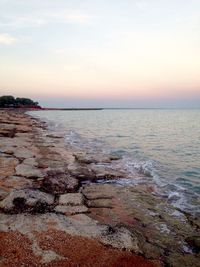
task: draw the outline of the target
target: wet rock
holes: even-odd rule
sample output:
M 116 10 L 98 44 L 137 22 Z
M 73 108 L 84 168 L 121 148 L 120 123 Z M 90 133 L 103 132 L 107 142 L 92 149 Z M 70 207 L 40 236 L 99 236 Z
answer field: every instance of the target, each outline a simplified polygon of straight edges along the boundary
M 51 134 L 49 134 L 45 136 L 56 139 L 60 139 L 64 137 L 63 136 Z
M 67 215 L 72 215 L 82 213 L 86 213 L 88 212 L 88 208 L 87 207 L 83 205 L 77 206 L 67 206 L 60 205 L 56 206 L 54 210 L 57 212 Z
M 91 169 L 95 175 L 96 179 L 109 180 L 115 179 L 119 179 L 121 177 L 126 177 L 125 173 L 121 171 L 117 170 L 114 170 L 110 167 L 104 165 L 100 165 L 96 164 L 97 165 L 93 165 L 92 164 Z
M 88 207 L 93 208 L 112 208 L 113 206 L 112 199 L 96 199 L 92 200 L 88 200 L 87 203 Z
M 113 247 L 120 249 L 124 249 L 133 251 L 136 253 L 137 253 L 141 252 L 138 245 L 138 240 L 136 236 L 133 236 L 129 230 L 123 227 L 119 228 L 117 228 L 110 234 L 108 234 L 104 236 L 102 236 L 100 240 L 105 244 L 110 245 Z
M 79 163 L 83 164 L 100 163 L 100 162 L 103 163 L 109 163 L 110 161 L 109 157 L 105 157 L 101 155 L 96 155 L 84 153 L 74 153 L 73 156 L 74 156 L 76 161 Z
M 83 164 L 97 163 L 97 162 L 94 158 L 87 156 L 85 155 L 87 154 L 80 153 L 76 153 L 78 154 L 73 154 L 75 158 L 76 161 Z
M 68 167 L 68 170 L 71 175 L 78 178 L 79 180 L 84 181 L 94 181 L 96 180 L 96 176 L 94 172 L 89 168 L 84 166 L 79 166 L 74 164 L 70 164 Z
M 25 177 L 30 178 L 40 178 L 44 177 L 44 175 L 41 170 L 31 165 L 26 164 L 22 163 L 23 164 L 19 164 L 15 169 L 16 169 L 16 175 Z
M 164 251 L 159 247 L 144 241 L 145 240 L 141 241 L 140 242 L 140 248 L 145 257 L 149 259 L 158 259 L 164 255 Z
M 55 194 L 59 194 L 75 192 L 78 188 L 79 187 L 79 183 L 78 180 L 72 177 L 68 174 L 64 173 L 60 171 L 53 170 L 47 172 L 47 176 L 43 179 L 42 183 L 42 187 L 44 191 L 49 192 Z
M 198 254 L 200 251 L 200 235 L 198 236 L 194 236 L 188 237 L 187 236 L 186 241 Z
M 83 200 L 83 195 L 80 193 L 70 193 L 66 194 L 60 195 L 59 200 L 59 205 L 67 205 L 76 206 L 83 205 L 84 199 Z
M 34 190 L 26 189 L 24 190 L 13 190 L 4 200 L 0 202 L 0 207 L 5 211 L 22 212 L 28 210 L 38 211 L 40 209 L 45 208 L 45 206 L 52 205 L 54 202 L 54 196 L 51 195 L 40 191 L 38 190 Z
M 120 156 L 116 155 L 110 155 L 109 158 L 111 161 L 120 160 L 122 158 Z
M 103 223 L 108 223 L 113 227 L 119 224 L 122 224 L 127 227 L 131 233 L 137 233 L 138 242 L 138 246 L 142 254 L 151 259 L 157 259 L 161 257 L 166 258 L 174 257 L 175 253 L 181 259 L 183 251 L 183 246 L 185 242 L 185 238 L 190 234 L 190 236 L 198 236 L 197 232 L 191 224 L 185 221 L 184 225 L 181 220 L 173 215 L 176 210 L 161 199 L 153 195 L 144 188 L 138 187 L 123 186 L 123 187 L 110 184 L 92 184 L 88 185 L 85 185 L 82 192 L 85 197 L 87 202 L 96 204 L 93 206 L 87 203 L 89 208 L 89 216 Z M 108 205 L 110 200 L 112 209 L 100 207 L 100 203 L 104 204 L 104 198 Z M 197 248 L 192 250 L 197 252 Z M 182 266 L 188 266 L 183 264 Z M 108 197 L 111 198 L 109 201 Z
M 119 171 L 116 171 L 103 165 L 93 164 L 92 162 L 92 164 L 84 166 L 84 165 L 79 166 L 81 165 L 72 164 L 68 166 L 68 169 L 71 174 L 72 175 L 83 181 L 90 181 L 94 182 L 97 180 L 108 180 L 117 179 L 121 177 L 124 177 L 124 173 Z
M 200 267 L 200 261 L 199 257 L 195 257 L 195 256 L 190 254 L 180 255 L 176 253 L 175 253 L 169 257 L 168 256 L 166 260 L 167 262 L 167 266 L 174 267 Z

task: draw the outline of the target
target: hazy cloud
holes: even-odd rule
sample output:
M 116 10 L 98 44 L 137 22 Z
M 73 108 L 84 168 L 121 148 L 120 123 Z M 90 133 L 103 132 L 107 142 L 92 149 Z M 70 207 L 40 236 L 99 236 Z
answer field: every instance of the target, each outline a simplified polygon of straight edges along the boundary
M 145 9 L 146 8 L 148 4 L 147 5 L 147 1 L 142 0 L 138 0 L 136 3 L 136 6 L 140 9 Z
M 9 45 L 11 45 L 17 42 L 18 40 L 12 36 L 7 33 L 0 33 L 0 44 Z
M 48 24 L 62 24 L 69 23 L 84 24 L 93 18 L 94 17 L 84 13 L 80 12 L 82 11 L 76 11 L 61 10 L 57 11 L 43 11 L 45 12 L 40 11 L 39 13 L 35 14 L 31 14 L 24 16 L 5 16 L 0 19 L 0 26 L 7 27 L 19 28 L 36 27 L 41 27 Z
M 86 15 L 82 14 L 78 14 L 74 13 L 76 14 L 69 14 L 64 17 L 64 20 L 67 22 L 74 23 L 78 23 L 83 24 L 90 20 L 91 18 L 91 16 Z

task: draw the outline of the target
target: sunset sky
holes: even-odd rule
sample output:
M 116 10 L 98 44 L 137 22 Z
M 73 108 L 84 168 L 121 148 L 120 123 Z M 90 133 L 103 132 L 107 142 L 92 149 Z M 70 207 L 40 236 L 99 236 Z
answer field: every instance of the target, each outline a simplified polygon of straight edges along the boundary
M 200 0 L 194 0 L 58 0 L 0 0 L 0 95 L 10 95 L 29 97 L 39 101 L 43 106 L 72 107 L 96 106 L 119 107 L 164 106 L 170 104 L 190 103 L 189 105 L 200 105 Z

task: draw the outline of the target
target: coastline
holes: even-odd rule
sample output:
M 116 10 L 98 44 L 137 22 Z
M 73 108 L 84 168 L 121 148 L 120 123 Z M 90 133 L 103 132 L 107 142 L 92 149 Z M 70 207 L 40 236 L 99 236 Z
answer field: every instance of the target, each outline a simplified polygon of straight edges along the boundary
M 109 162 L 118 158 L 92 158 L 80 152 L 73 155 L 73 151 L 67 150 L 64 143 L 64 137 L 49 133 L 46 124 L 26 114 L 22 111 L 10 110 L 0 110 L 0 159 L 1 189 L 0 194 L 1 222 L 0 233 L 3 241 L 0 248 L 2 257 L 0 262 L 1 266 L 20 266 L 24 264 L 32 264 L 36 266 L 89 266 L 162 266 L 199 266 L 200 258 L 199 252 L 200 246 L 200 220 L 178 210 L 153 194 L 153 188 L 144 185 L 136 187 L 120 187 L 113 184 L 100 184 L 94 183 L 100 175 L 106 179 L 117 179 L 119 174 L 109 173 L 101 168 L 100 173 L 90 168 L 90 164 L 94 164 L 105 160 Z M 17 247 L 17 241 L 23 243 L 23 247 Z M 86 179 L 93 183 L 82 184 Z

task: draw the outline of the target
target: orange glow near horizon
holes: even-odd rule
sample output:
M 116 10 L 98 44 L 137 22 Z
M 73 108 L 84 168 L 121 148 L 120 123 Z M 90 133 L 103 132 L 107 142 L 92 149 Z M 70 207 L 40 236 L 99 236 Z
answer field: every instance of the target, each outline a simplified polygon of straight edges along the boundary
M 26 6 L 27 10 L 26 18 L 20 11 L 13 10 L 10 6 L 10 13 L 15 15 L 6 18 L 2 8 L 0 14 L 4 19 L 0 20 L 0 54 L 1 58 L 0 67 L 0 84 L 1 94 L 9 94 L 34 97 L 68 98 L 118 99 L 150 99 L 188 97 L 200 95 L 200 60 L 199 15 L 197 11 L 200 7 L 198 3 L 181 2 L 181 10 L 179 11 L 180 4 L 178 0 L 161 3 L 154 1 L 144 1 L 146 5 L 138 5 L 139 0 L 134 0 L 123 5 L 110 3 L 106 5 L 86 0 L 86 10 L 74 8 L 69 9 L 67 3 L 61 0 L 63 8 L 53 10 L 49 2 L 45 0 L 41 7 L 31 0 Z M 42 15 L 42 21 L 38 17 L 37 9 Z

